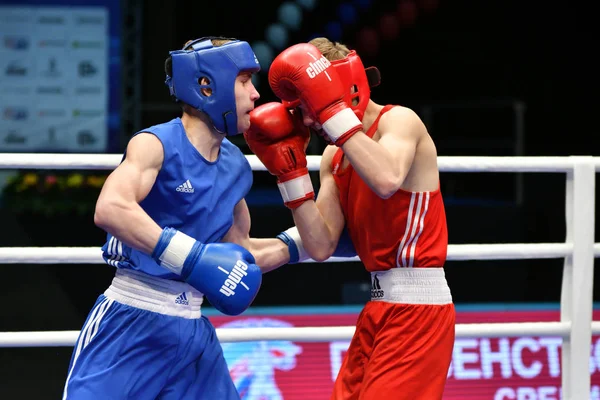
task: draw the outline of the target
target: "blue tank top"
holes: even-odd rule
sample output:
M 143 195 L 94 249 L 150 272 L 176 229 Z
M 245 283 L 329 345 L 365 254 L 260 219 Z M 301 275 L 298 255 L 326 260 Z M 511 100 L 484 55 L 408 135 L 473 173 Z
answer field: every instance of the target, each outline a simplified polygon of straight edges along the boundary
M 161 228 L 170 227 L 177 229 L 203 243 L 213 243 L 221 241 L 232 225 L 234 209 L 237 203 L 246 196 L 252 185 L 252 170 L 246 158 L 239 148 L 226 139 L 222 142 L 217 160 L 213 162 L 207 161 L 188 140 L 180 117 L 172 121 L 154 126 L 139 132 L 148 132 L 153 134 L 163 143 L 164 161 L 151 190 L 147 196 L 140 204 L 145 211 Z M 102 248 L 102 255 L 107 264 L 120 268 L 137 270 L 157 277 L 178 280 L 179 276 L 158 265 L 150 256 L 128 246 L 108 233 L 107 241 Z

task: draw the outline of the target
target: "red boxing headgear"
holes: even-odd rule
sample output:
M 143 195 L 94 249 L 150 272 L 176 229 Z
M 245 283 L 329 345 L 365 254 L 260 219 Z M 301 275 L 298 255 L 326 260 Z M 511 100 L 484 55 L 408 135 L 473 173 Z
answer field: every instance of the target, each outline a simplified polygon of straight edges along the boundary
M 349 54 L 343 59 L 332 61 L 331 63 L 346 86 L 347 90 L 344 100 L 349 107 L 351 107 L 361 121 L 370 98 L 370 86 L 364 66 L 360 58 L 354 50 L 351 50 Z
M 349 54 L 342 59 L 331 61 L 332 65 L 343 82 L 344 86 L 347 88 L 344 100 L 349 107 L 354 111 L 358 118 L 362 121 L 366 108 L 370 99 L 370 88 L 380 85 L 380 77 L 379 70 L 375 67 L 370 67 L 365 69 L 361 60 L 355 50 L 351 50 Z M 300 100 L 292 101 L 281 101 L 289 110 L 299 106 Z

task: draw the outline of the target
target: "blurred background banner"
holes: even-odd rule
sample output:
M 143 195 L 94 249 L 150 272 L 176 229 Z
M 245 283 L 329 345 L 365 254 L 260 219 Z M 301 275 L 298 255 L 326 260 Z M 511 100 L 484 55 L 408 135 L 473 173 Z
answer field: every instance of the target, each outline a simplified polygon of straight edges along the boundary
M 23 1 L 10 5 L 0 5 L 0 105 L 2 124 L 0 135 L 0 152 L 102 152 L 118 150 L 116 146 L 120 132 L 118 127 L 120 100 L 119 32 L 119 0 L 91 1 Z
M 560 364 L 562 339 L 558 337 L 523 337 L 478 338 L 457 338 L 443 400 L 472 400 L 561 399 Z M 258 341 L 252 342 L 226 343 L 222 345 L 231 374 L 243 400 L 326 400 L 330 398 L 334 382 L 350 341 L 336 341 L 317 343 L 282 341 Z M 211 319 L 217 328 L 349 326 L 356 324 L 360 307 L 257 308 L 239 317 L 228 317 L 210 314 Z M 512 322 L 538 321 L 542 322 L 559 321 L 560 317 L 558 308 L 542 304 L 532 304 L 528 306 L 457 307 L 457 323 Z M 600 336 L 594 336 L 592 342 L 592 348 L 589 361 L 589 369 L 592 379 L 591 399 L 600 399 Z M 594 320 L 600 319 L 600 309 L 594 312 Z

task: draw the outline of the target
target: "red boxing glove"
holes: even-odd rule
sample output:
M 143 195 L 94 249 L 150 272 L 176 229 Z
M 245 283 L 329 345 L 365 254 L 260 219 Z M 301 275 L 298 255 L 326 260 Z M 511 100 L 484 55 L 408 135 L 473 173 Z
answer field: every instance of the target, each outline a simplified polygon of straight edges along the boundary
M 277 56 L 270 66 L 269 73 L 269 83 L 276 96 L 285 101 L 293 101 L 299 98 L 311 114 L 315 116 L 333 143 L 340 146 L 352 136 L 363 128 L 362 123 L 344 100 L 345 91 L 351 89 L 345 87 L 337 72 L 315 46 L 307 43 L 302 43 L 290 47 Z
M 283 104 L 272 102 L 258 107 L 250 113 L 251 127 L 243 134 L 251 150 L 261 161 L 270 173 L 278 177 L 278 186 L 285 204 L 290 209 L 296 208 L 306 201 L 314 198 L 314 191 L 307 167 L 307 161 L 305 152 L 310 138 L 310 134 L 307 127 L 303 126 L 299 118 L 291 114 Z

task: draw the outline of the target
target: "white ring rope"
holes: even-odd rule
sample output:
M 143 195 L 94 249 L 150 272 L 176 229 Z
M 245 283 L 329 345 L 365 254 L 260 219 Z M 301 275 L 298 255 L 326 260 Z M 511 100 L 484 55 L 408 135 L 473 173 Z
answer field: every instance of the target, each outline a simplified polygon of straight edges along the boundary
M 451 157 L 439 156 L 438 161 L 439 171 L 452 172 L 567 172 L 573 170 L 574 160 L 570 157 Z M 51 154 L 24 153 L 20 154 L 0 154 L 0 169 L 77 169 L 110 170 L 115 168 L 120 162 L 122 158 L 122 154 Z M 255 155 L 247 155 L 246 157 L 254 171 L 266 171 L 265 167 Z M 312 171 L 319 171 L 321 156 L 307 156 L 308 169 Z M 600 157 L 593 158 L 596 171 L 600 170 Z
M 573 244 L 563 243 L 517 243 L 513 244 L 480 244 L 448 245 L 448 251 L 447 260 L 451 261 L 466 260 L 507 260 L 530 259 L 556 259 L 565 257 L 572 253 Z M 0 247 L 0 264 L 21 264 L 25 263 L 38 264 L 104 264 L 99 247 Z M 332 257 L 324 262 L 361 262 L 358 257 L 347 258 L 343 257 Z M 600 243 L 596 243 L 594 247 L 595 257 L 600 257 Z M 304 262 L 315 262 L 313 259 Z
M 225 328 L 216 328 L 217 336 L 222 343 L 233 342 L 264 341 L 284 340 L 300 342 L 325 342 L 341 340 L 350 340 L 355 330 L 355 326 L 339 326 L 335 327 L 303 327 L 281 328 L 241 328 L 237 329 Z M 487 338 L 500 337 L 514 337 L 527 336 L 568 338 L 571 324 L 567 322 L 527 322 L 525 323 L 502 323 L 458 324 L 455 327 L 456 338 L 467 337 Z M 0 348 L 5 347 L 68 347 L 74 345 L 80 332 L 75 330 L 73 331 L 45 331 L 23 332 L 0 332 Z M 600 334 L 600 322 L 591 322 L 592 334 Z
M 591 384 L 587 363 L 592 334 L 600 334 L 600 322 L 592 321 L 594 257 L 600 257 L 600 243 L 594 243 L 595 175 L 600 169 L 600 157 L 573 156 L 569 157 L 438 157 L 439 170 L 445 172 L 566 172 L 566 243 L 533 243 L 448 245 L 448 260 L 495 260 L 564 258 L 563 283 L 561 293 L 560 322 L 535 322 L 456 325 L 456 337 L 557 336 L 564 338 L 569 345 L 562 348 L 561 357 L 561 373 L 562 392 L 565 399 L 586 399 L 590 392 Z M 81 169 L 112 170 L 119 164 L 122 154 L 27 154 L 0 154 L 0 169 Z M 231 329 L 216 329 L 221 342 L 267 340 L 317 341 L 350 340 L 356 327 L 344 326 L 339 327 L 255 328 Z M 44 264 L 103 263 L 98 247 L 14 247 L 0 249 L 0 264 L 33 263 Z M 0 332 L 0 347 L 73 346 L 80 331 L 51 331 L 47 332 Z M 265 171 L 264 165 L 253 155 L 246 155 L 253 171 Z M 307 156 L 308 168 L 312 171 L 319 171 L 321 156 Z M 332 258 L 327 261 L 359 261 L 358 258 Z

